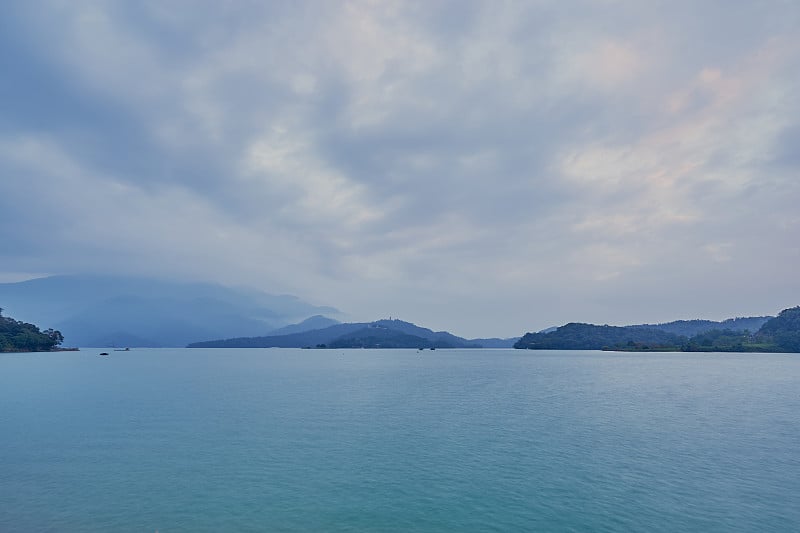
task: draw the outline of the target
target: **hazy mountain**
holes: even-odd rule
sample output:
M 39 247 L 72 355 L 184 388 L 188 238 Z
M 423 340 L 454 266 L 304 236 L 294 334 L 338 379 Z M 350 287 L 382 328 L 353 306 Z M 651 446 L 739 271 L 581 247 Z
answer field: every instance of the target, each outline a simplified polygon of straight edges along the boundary
M 667 323 L 653 324 L 644 324 L 625 327 L 656 329 L 670 333 L 689 337 L 714 330 L 748 331 L 754 333 L 772 317 L 768 316 L 759 316 L 757 317 L 739 317 L 727 319 L 723 321 L 699 320 L 679 320 Z
M 345 323 L 331 326 L 322 329 L 282 335 L 253 337 L 247 337 L 231 338 L 192 343 L 187 346 L 193 348 L 239 348 L 302 347 L 315 346 L 319 344 L 327 344 L 341 336 L 361 329 L 367 324 L 361 323 Z
M 474 344 L 479 345 L 484 348 L 512 348 L 515 343 L 521 338 L 519 337 L 515 337 L 513 338 L 483 338 L 469 339 L 469 342 Z
M 0 284 L 0 305 L 19 318 L 60 330 L 65 338 L 64 345 L 91 346 L 181 346 L 203 339 L 258 335 L 315 315 L 339 313 L 335 308 L 314 306 L 290 295 L 273 295 L 253 290 L 231 288 L 209 283 L 185 283 L 139 278 L 100 276 L 55 276 L 16 283 Z
M 476 343 L 443 331 L 438 332 L 399 320 L 380 320 L 369 323 L 347 323 L 334 325 L 321 329 L 289 334 L 259 337 L 235 338 L 189 344 L 193 348 L 232 347 L 315 347 L 321 345 L 328 347 L 408 347 L 471 348 L 480 347 Z
M 315 315 L 297 324 L 293 324 L 279 328 L 269 332 L 268 335 L 271 336 L 285 335 L 321 329 L 335 325 L 340 324 L 339 321 L 320 315 Z

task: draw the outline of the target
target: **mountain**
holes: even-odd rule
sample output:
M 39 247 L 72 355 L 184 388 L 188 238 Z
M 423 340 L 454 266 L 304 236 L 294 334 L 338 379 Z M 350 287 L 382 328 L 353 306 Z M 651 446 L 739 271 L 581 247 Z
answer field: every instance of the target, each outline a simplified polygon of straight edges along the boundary
M 288 325 L 269 332 L 268 335 L 273 336 L 285 335 L 310 331 L 320 329 L 339 324 L 339 321 L 320 315 L 316 315 L 311 317 L 310 317 L 297 324 Z
M 601 326 L 581 323 L 570 323 L 547 333 L 527 333 L 515 344 L 513 348 L 561 350 L 585 350 L 620 349 L 627 346 L 646 345 L 649 349 L 659 347 L 670 347 L 679 346 L 685 342 L 686 338 L 654 328 L 634 327 Z
M 692 337 L 683 347 L 683 351 L 716 352 L 767 352 L 800 353 L 800 306 L 783 310 L 775 317 L 769 319 L 753 334 L 748 331 L 743 332 L 729 329 L 717 329 L 705 332 Z
M 55 276 L 14 283 L 0 284 L 0 304 L 17 317 L 59 329 L 64 335 L 66 345 L 91 346 L 184 346 L 190 342 L 213 338 L 258 335 L 315 315 L 339 313 L 335 308 L 311 305 L 293 296 L 269 294 L 254 290 L 236 289 L 208 283 L 187 283 L 141 278 L 105 276 Z
M 434 332 L 430 329 L 421 327 L 411 323 L 396 319 L 384 319 L 371 323 L 375 327 L 381 327 L 418 337 L 431 341 L 435 347 L 450 347 L 454 348 L 459 347 L 479 347 L 468 340 L 445 331 Z
M 412 348 L 429 347 L 444 348 L 476 348 L 480 346 L 468 340 L 443 331 L 438 332 L 396 319 L 394 320 L 380 320 L 368 323 L 346 323 L 333 325 L 326 328 L 282 335 L 242 338 L 234 338 L 212 341 L 192 343 L 189 348 L 290 347 L 329 347 Z
M 326 344 L 343 335 L 361 329 L 365 324 L 356 324 L 347 323 L 330 326 L 322 329 L 283 335 L 252 337 L 241 337 L 191 343 L 186 347 L 193 348 L 263 348 L 274 347 L 289 348 L 294 347 L 298 348 L 316 346 L 320 344 Z
M 597 350 L 604 349 L 630 351 L 742 352 L 791 352 L 800 353 L 800 306 L 784 310 L 776 317 L 754 317 L 736 318 L 718 322 L 702 320 L 685 320 L 653 325 L 614 326 L 571 323 L 549 331 L 525 334 L 514 346 L 515 348 L 534 349 L 548 349 Z
M 752 332 L 758 331 L 766 322 L 772 318 L 768 316 L 761 316 L 757 317 L 738 317 L 724 320 L 719 322 L 707 320 L 679 320 L 666 323 L 625 326 L 631 328 L 639 328 L 656 329 L 678 335 L 689 337 L 715 330 L 727 330 L 739 332 L 747 331 Z
M 800 353 L 800 306 L 782 310 L 777 317 L 773 318 L 763 325 L 756 335 L 756 340 L 764 343 L 768 343 L 773 346 L 775 351 L 796 353 Z
M 515 337 L 513 338 L 483 338 L 469 339 L 469 342 L 473 344 L 479 345 L 484 348 L 512 348 L 515 343 L 521 338 Z
M 430 339 L 379 326 L 370 325 L 349 334 L 344 335 L 330 342 L 326 347 L 331 348 L 416 348 L 420 349 L 439 348 L 453 348 L 458 346 L 445 342 L 437 342 Z

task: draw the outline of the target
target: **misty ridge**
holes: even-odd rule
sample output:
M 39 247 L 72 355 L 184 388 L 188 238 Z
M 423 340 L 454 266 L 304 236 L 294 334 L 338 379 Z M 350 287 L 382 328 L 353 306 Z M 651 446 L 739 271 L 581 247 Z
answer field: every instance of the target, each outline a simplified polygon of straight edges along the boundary
M 132 277 L 82 275 L 78 276 L 56 276 L 0 285 L 0 301 L 8 314 L 22 324 L 26 321 L 49 326 L 37 344 L 28 340 L 30 346 L 48 346 L 48 339 L 56 338 L 66 346 L 249 348 L 501 348 L 646 351 L 789 351 L 800 348 L 791 333 L 800 326 L 792 322 L 795 310 L 785 310 L 779 316 L 738 317 L 721 321 L 701 320 L 679 320 L 664 323 L 615 326 L 572 323 L 513 338 L 463 338 L 444 331 L 435 331 L 400 319 L 382 319 L 370 322 L 342 322 L 343 313 L 334 307 L 314 305 L 290 295 L 274 295 L 250 289 L 232 288 L 210 283 L 184 283 Z
M 0 300 L 8 315 L 18 319 L 47 325 L 63 333 L 65 346 L 86 346 L 176 347 L 211 338 L 253 335 L 261 335 L 316 315 L 339 316 L 340 312 L 332 307 L 316 306 L 290 295 L 274 295 L 252 290 L 231 288 L 209 283 L 182 283 L 131 277 L 82 275 L 78 276 L 56 276 L 0 285 Z M 316 327 L 322 323 L 311 320 L 307 327 Z

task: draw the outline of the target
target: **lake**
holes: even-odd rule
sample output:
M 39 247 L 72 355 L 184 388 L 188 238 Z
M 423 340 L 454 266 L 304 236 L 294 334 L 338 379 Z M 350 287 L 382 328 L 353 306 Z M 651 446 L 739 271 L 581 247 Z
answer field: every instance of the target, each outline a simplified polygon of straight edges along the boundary
M 785 354 L 700 354 L 458 350 L 136 349 L 101 357 L 97 348 L 76 352 L 0 355 L 0 531 L 169 532 L 210 531 L 796 531 L 800 530 L 800 355 Z

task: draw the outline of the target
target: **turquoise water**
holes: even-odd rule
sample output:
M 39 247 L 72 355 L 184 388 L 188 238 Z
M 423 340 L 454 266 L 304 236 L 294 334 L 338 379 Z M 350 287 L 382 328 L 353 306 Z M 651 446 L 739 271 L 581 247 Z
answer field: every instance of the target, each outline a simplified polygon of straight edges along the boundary
M 800 531 L 800 356 L 757 354 L 631 354 L 497 350 L 385 350 L 135 350 L 98 357 L 99 350 L 87 349 L 77 353 L 0 355 L 0 531 L 161 531 L 732 531 Z

